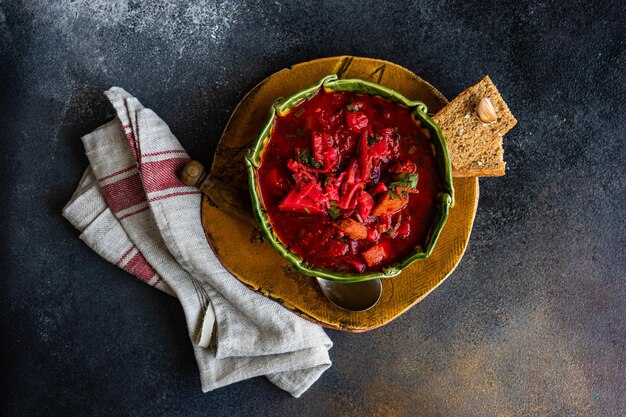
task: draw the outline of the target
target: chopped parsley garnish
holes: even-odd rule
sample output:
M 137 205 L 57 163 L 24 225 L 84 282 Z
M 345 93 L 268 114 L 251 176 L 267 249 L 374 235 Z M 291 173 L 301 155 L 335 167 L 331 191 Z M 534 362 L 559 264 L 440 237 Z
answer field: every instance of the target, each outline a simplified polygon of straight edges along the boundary
M 307 165 L 311 166 L 315 168 L 321 168 L 321 164 L 315 160 L 315 159 L 310 153 L 309 149 L 305 148 L 306 149 L 301 150 L 298 155 L 298 159 L 303 163 Z
M 327 211 L 329 216 L 332 220 L 337 220 L 341 215 L 340 211 L 335 200 L 331 200 L 330 202 L 330 206 Z
M 368 146 L 372 146 L 375 144 L 380 142 L 383 138 L 383 136 L 379 134 L 371 135 L 368 132 L 367 137 L 367 142 Z
M 397 228 L 392 228 L 388 230 L 384 233 L 387 235 L 392 237 L 396 234 L 397 230 Z
M 389 184 L 388 189 L 388 193 L 391 197 L 395 199 L 406 198 L 406 190 L 398 190 L 397 187 L 416 189 L 418 181 L 419 175 L 416 173 L 402 173 L 398 175 L 398 181 L 393 182 Z M 398 193 L 402 194 L 402 198 Z
M 402 173 L 398 175 L 398 181 L 390 183 L 389 188 L 395 191 L 396 187 L 403 187 L 415 189 L 417 186 L 419 175 L 416 173 Z
M 360 110 L 361 109 L 361 105 L 359 104 L 351 103 L 347 105 L 347 110 L 351 112 L 355 112 Z
M 389 188 L 387 192 L 389 196 L 393 198 L 394 199 L 400 199 L 401 197 L 399 196 L 395 190 L 395 188 L 393 189 Z

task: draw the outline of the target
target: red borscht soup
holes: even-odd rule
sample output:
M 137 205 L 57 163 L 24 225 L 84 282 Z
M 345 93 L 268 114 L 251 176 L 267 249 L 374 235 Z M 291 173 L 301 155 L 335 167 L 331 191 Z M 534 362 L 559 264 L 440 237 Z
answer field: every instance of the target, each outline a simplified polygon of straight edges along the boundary
M 275 234 L 282 242 L 311 265 L 341 272 L 379 271 L 384 267 L 401 260 L 415 247 L 424 244 L 435 215 L 435 199 L 443 187 L 437 172 L 429 131 L 420 127 L 411 114 L 411 109 L 383 98 L 359 93 L 322 91 L 277 117 L 263 152 L 258 173 L 258 185 L 262 201 Z

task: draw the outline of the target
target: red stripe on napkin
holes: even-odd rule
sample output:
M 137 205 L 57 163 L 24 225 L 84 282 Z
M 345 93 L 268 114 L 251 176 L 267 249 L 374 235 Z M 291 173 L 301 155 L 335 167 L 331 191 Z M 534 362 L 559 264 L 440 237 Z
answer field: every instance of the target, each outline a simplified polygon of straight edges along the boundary
M 143 157 L 156 156 L 157 156 L 161 155 L 179 153 L 186 154 L 186 151 L 180 149 L 176 149 L 174 150 L 167 150 L 156 152 L 148 153 L 140 155 Z
M 175 192 L 168 194 L 155 197 L 149 199 L 150 202 L 166 199 L 172 197 L 186 195 L 190 195 L 201 194 L 201 192 L 199 191 L 189 191 L 187 192 Z
M 124 173 L 136 168 L 136 164 L 134 164 L 128 167 L 117 171 L 113 173 L 107 175 L 101 178 L 98 178 L 97 181 L 100 182 L 113 177 L 120 174 Z
M 148 205 L 137 210 L 125 214 L 118 217 L 119 222 L 120 221 L 127 218 L 142 212 L 149 210 L 150 207 Z
M 119 212 L 123 210 L 146 201 L 146 199 L 139 174 L 137 173 L 113 183 L 102 186 L 101 189 L 109 207 L 115 213 Z
M 186 157 L 184 158 L 172 158 L 163 160 L 146 162 L 142 162 L 141 167 L 141 171 L 143 179 L 144 188 L 147 193 L 165 190 L 171 188 L 185 187 L 186 185 L 179 180 L 177 174 L 190 159 L 191 158 Z
M 120 257 L 115 264 L 115 266 L 120 266 L 120 265 L 123 261 L 130 253 L 132 250 L 136 248 L 133 244 L 132 246 L 125 251 Z
M 156 272 L 139 251 L 138 253 L 131 258 L 122 269 L 134 275 L 141 280 L 147 283 L 153 278 Z

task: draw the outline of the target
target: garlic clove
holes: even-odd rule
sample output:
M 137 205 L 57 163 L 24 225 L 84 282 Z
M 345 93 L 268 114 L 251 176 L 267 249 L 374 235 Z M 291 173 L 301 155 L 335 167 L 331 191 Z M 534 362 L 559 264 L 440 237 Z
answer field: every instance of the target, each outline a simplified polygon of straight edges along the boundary
M 478 104 L 476 108 L 477 115 L 481 121 L 488 124 L 497 121 L 497 115 L 493 106 L 489 98 L 485 96 Z

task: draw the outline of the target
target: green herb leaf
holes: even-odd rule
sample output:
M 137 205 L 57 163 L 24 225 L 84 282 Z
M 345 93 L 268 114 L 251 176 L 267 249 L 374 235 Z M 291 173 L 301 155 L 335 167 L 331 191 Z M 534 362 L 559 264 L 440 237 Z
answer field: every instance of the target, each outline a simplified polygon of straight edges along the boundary
M 298 157 L 301 162 L 307 165 L 311 166 L 315 168 L 321 168 L 321 164 L 315 160 L 315 159 L 310 153 L 309 149 L 305 148 L 299 152 Z
M 390 187 L 387 192 L 391 198 L 396 199 L 400 199 L 400 196 L 396 193 L 395 188 L 394 186 L 393 189 Z
M 395 191 L 396 187 L 404 187 L 416 189 L 417 185 L 419 176 L 417 173 L 410 174 L 412 173 L 403 173 L 398 175 L 399 180 L 394 182 L 390 183 L 389 188 Z
M 351 112 L 355 112 L 360 110 L 361 106 L 359 104 L 351 103 L 347 105 L 347 110 Z
M 396 234 L 397 230 L 397 228 L 392 228 L 383 233 L 385 234 L 392 237 Z
M 305 111 L 306 109 L 303 107 L 299 109 L 294 113 L 295 116 L 299 118 Z
M 368 133 L 367 136 L 367 142 L 368 146 L 372 146 L 377 143 L 379 143 L 383 138 L 383 136 L 379 134 L 376 134 L 373 136 Z
M 403 173 L 398 175 L 398 177 L 401 181 L 405 181 L 409 184 L 408 187 L 411 188 L 416 188 L 418 183 L 419 175 L 416 173 Z
M 327 211 L 327 212 L 329 216 L 332 220 L 337 220 L 341 215 L 341 213 L 339 209 L 335 200 L 331 200 L 330 202 L 330 206 Z

